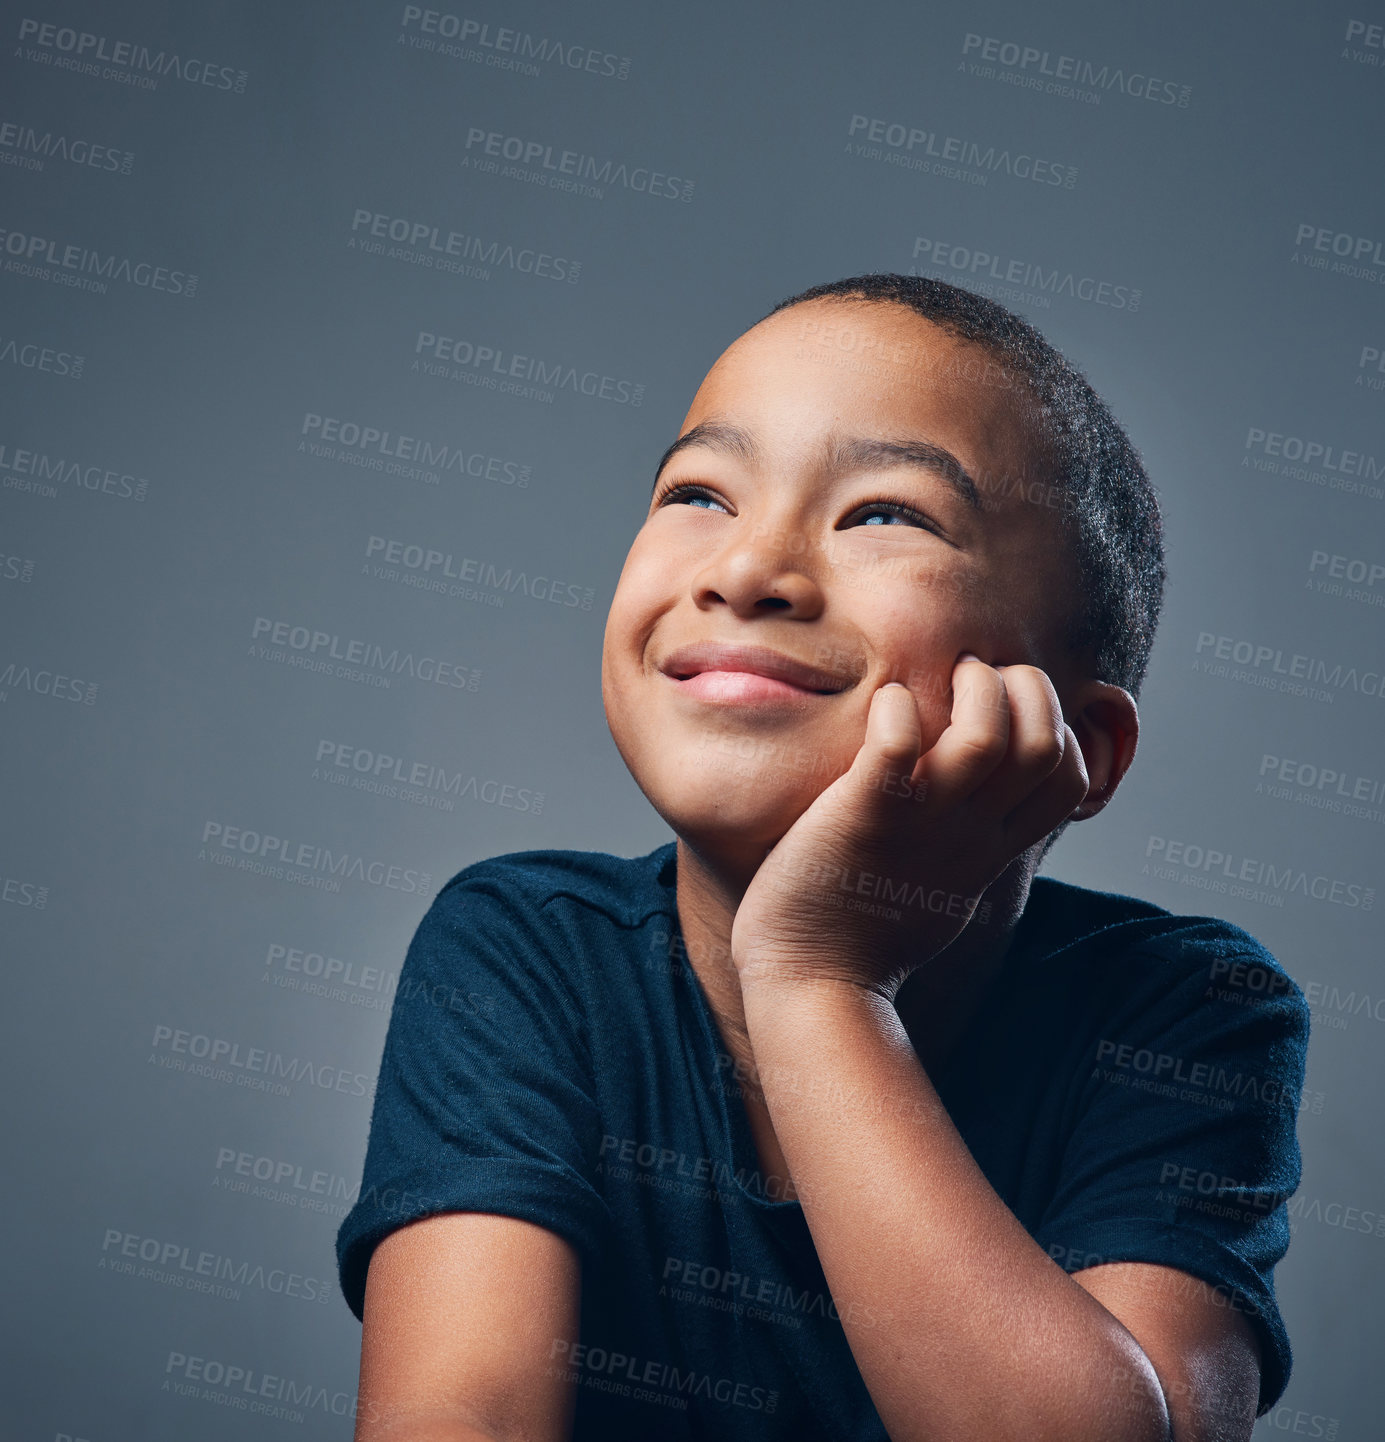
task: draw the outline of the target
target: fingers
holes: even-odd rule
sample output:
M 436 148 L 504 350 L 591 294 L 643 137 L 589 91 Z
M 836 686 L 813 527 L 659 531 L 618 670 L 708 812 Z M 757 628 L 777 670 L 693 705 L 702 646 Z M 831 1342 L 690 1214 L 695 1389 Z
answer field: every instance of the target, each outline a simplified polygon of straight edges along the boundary
M 910 776 L 922 747 L 922 730 L 915 699 L 907 687 L 898 682 L 890 682 L 875 691 L 870 699 L 865 740 L 856 761 L 874 787 L 888 788 Z
M 1063 717 L 1060 700 L 1050 679 L 1040 668 L 1022 664 L 993 667 L 965 652 L 953 668 L 953 705 L 949 725 L 915 768 L 929 811 L 938 814 L 966 801 L 973 813 L 1000 823 L 1009 847 L 1016 853 L 1042 838 L 1069 816 L 1087 795 L 1088 777 L 1080 747 Z M 868 752 L 871 765 L 907 773 L 918 757 L 922 733 L 911 692 L 896 683 L 883 687 L 873 695 L 863 756 Z
M 927 803 L 930 810 L 946 810 L 972 794 L 999 767 L 1006 756 L 1010 741 L 1012 710 L 1001 673 L 969 653 L 964 653 L 954 668 L 952 677 L 953 703 L 950 723 L 924 758 L 922 780 L 927 788 Z
M 1087 796 L 1089 779 L 1082 752 L 1070 727 L 1064 726 L 1065 744 L 1061 761 L 1031 793 L 1004 818 L 1003 829 L 1008 849 L 1017 854 L 1047 836 L 1057 825 L 1061 824 Z
M 980 814 L 999 819 L 1007 817 L 1063 762 L 1066 751 L 1065 725 L 1060 702 L 1051 680 L 1042 670 L 1029 665 L 1015 664 L 996 668 L 1009 700 L 1010 734 L 1005 762 L 988 775 L 971 800 Z

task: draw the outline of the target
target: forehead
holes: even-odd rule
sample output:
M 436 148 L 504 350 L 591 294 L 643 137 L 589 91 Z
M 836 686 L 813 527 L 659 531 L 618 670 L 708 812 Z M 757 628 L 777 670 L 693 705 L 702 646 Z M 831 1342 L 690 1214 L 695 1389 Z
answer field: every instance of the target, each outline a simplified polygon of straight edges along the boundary
M 695 396 L 679 433 L 711 415 L 736 420 L 780 458 L 817 452 L 826 433 L 844 431 L 886 439 L 923 439 L 950 450 L 977 482 L 987 509 L 999 510 L 1020 481 L 1037 478 L 1038 469 L 1026 392 L 1018 376 L 984 346 L 957 338 L 900 303 L 819 298 L 775 313 L 740 336 L 715 362 Z

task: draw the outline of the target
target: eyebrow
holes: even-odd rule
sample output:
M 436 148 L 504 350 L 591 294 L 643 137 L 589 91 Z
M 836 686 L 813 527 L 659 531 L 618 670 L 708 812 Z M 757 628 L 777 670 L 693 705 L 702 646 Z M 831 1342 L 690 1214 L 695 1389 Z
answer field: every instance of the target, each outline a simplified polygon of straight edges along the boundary
M 752 436 L 740 427 L 722 421 L 708 420 L 697 424 L 671 444 L 661 458 L 656 468 L 653 485 L 657 487 L 659 478 L 669 461 L 680 452 L 691 447 L 700 447 L 735 456 L 750 465 L 758 464 L 762 455 Z
M 911 466 L 924 469 L 948 482 L 970 508 L 980 512 L 983 508 L 977 486 L 958 459 L 946 448 L 926 440 L 887 440 L 859 437 L 830 437 L 827 443 L 826 469 L 830 478 L 852 470 Z M 708 420 L 695 425 L 664 452 L 655 471 L 654 488 L 668 462 L 682 450 L 698 446 L 733 456 L 751 465 L 757 465 L 763 456 L 752 435 L 742 428 L 724 421 Z

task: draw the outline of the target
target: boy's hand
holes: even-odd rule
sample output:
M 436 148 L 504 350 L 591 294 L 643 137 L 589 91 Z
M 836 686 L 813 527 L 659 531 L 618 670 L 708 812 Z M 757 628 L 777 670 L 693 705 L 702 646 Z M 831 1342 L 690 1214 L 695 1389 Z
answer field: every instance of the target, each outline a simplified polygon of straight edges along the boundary
M 892 998 L 906 976 L 952 942 L 970 921 L 982 893 L 1018 855 L 1060 824 L 1087 795 L 1088 779 L 1083 757 L 1047 674 L 1026 664 L 993 668 L 967 652 L 954 665 L 951 721 L 932 748 L 920 757 L 922 731 L 914 695 L 900 683 L 888 683 L 872 695 L 865 740 L 850 769 L 828 786 L 768 853 L 741 900 L 732 928 L 731 952 L 742 982 L 844 980 Z

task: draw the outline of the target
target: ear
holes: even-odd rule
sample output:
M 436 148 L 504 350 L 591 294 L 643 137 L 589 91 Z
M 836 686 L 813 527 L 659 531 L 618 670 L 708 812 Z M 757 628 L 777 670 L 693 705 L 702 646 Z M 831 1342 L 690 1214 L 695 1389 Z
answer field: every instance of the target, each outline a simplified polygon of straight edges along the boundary
M 1088 795 L 1070 815 L 1069 820 L 1086 819 L 1096 814 L 1110 801 L 1135 755 L 1139 731 L 1138 713 L 1133 697 L 1121 687 L 1093 679 L 1081 683 L 1067 708 L 1067 719 L 1082 752 L 1089 780 Z

